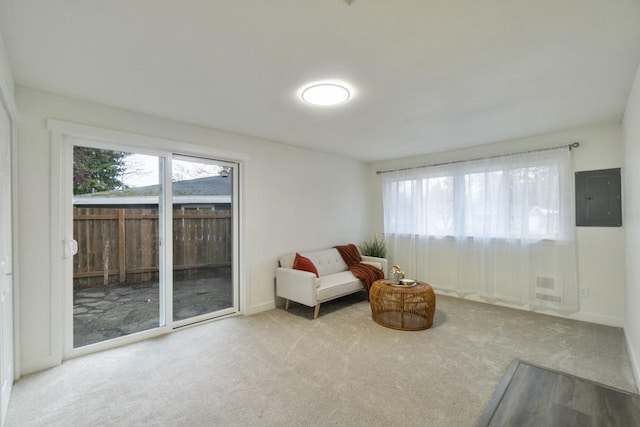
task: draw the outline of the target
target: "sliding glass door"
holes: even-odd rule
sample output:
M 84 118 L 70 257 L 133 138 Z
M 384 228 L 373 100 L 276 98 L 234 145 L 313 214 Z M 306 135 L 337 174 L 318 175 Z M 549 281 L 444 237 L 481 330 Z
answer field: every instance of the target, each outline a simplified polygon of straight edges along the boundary
M 95 148 L 76 145 L 73 149 L 73 235 L 77 245 L 77 252 L 73 258 L 73 347 L 77 348 L 165 325 L 162 293 L 165 281 L 165 273 L 161 266 L 161 243 L 164 239 L 163 216 L 164 187 L 163 182 L 164 158 L 125 151 Z
M 72 191 L 68 222 L 74 238 L 64 243 L 73 266 L 70 313 L 72 328 L 71 351 L 136 334 L 157 333 L 238 311 L 237 248 L 238 227 L 237 198 L 237 164 L 205 158 L 181 155 L 168 152 L 142 152 L 131 147 L 121 148 L 77 138 L 65 139 L 72 159 L 66 167 L 72 169 Z
M 236 298 L 232 272 L 234 216 L 234 165 L 206 159 L 173 155 L 172 164 L 173 245 L 173 321 L 206 318 L 211 313 L 233 309 Z

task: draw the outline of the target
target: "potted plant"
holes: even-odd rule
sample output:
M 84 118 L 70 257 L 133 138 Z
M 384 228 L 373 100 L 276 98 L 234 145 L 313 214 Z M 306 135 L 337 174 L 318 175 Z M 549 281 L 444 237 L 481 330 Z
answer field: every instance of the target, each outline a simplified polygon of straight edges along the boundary
M 386 257 L 386 246 L 383 238 L 378 239 L 375 235 L 373 238 L 365 242 L 359 246 L 360 251 L 362 255 L 384 258 Z

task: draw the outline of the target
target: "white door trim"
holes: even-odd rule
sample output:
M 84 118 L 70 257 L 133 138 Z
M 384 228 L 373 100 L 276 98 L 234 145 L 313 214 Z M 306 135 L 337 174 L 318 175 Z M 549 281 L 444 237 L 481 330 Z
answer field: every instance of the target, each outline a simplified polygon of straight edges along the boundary
M 1 241 L 0 256 L 0 333 L 3 337 L 0 341 L 0 425 L 4 424 L 6 417 L 13 384 L 15 377 L 15 319 L 14 294 L 15 290 L 14 275 L 15 267 L 14 250 L 15 232 L 13 226 L 15 193 L 14 188 L 14 168 L 12 163 L 13 143 L 14 132 L 12 118 L 8 108 L 4 106 L 3 96 L 0 96 L 0 151 L 3 155 L 0 159 L 2 163 L 0 171 L 3 197 L 0 216 L 2 220 L 0 227 L 3 236 L 10 239 Z

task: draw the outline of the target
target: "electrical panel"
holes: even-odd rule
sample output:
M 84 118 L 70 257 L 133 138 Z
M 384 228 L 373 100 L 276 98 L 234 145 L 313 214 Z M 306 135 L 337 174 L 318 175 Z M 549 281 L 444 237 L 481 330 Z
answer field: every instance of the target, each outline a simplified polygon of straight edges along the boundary
M 620 168 L 610 169 L 575 172 L 576 212 L 576 226 L 618 227 L 622 225 L 621 180 Z

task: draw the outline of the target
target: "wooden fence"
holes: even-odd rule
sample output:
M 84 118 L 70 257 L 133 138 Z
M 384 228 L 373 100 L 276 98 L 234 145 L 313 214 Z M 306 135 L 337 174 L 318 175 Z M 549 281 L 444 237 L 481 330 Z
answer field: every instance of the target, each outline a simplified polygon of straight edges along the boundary
M 88 286 L 98 284 L 136 283 L 158 280 L 159 268 L 159 217 L 157 209 L 123 208 L 74 208 L 74 238 L 78 243 L 78 252 L 74 257 L 74 286 Z M 186 277 L 197 273 L 198 269 L 231 265 L 232 224 L 230 211 L 195 210 L 173 210 L 173 257 L 174 273 Z

